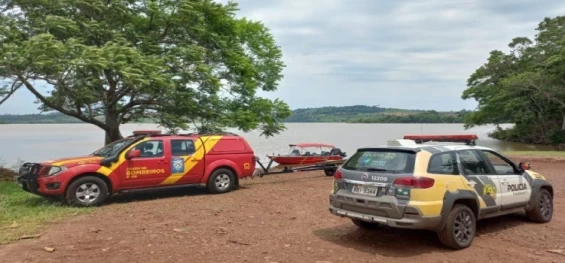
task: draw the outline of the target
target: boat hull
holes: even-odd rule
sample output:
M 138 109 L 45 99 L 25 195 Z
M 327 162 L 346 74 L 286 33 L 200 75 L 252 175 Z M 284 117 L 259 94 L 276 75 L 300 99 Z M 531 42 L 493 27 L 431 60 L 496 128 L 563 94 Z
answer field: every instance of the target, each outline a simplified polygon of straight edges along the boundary
M 313 164 L 328 161 L 337 160 L 341 160 L 344 158 L 341 156 L 268 156 L 268 158 L 269 158 L 281 165 L 286 165 L 309 164 Z

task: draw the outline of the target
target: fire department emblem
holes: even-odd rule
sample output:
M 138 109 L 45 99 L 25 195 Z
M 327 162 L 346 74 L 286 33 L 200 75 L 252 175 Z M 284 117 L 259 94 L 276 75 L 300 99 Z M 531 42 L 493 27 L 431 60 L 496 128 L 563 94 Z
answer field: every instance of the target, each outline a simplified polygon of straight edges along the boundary
M 177 173 L 184 172 L 184 160 L 181 158 L 173 158 L 172 163 L 172 173 Z

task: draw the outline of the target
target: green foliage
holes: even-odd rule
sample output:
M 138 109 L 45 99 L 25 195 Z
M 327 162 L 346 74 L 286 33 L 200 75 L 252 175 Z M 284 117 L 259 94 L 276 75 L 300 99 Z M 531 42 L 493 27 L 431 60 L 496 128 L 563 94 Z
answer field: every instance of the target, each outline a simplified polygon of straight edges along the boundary
M 34 114 L 14 115 L 10 114 L 0 115 L 0 124 L 4 123 L 7 124 L 45 124 L 68 123 L 85 123 L 77 119 L 60 113 L 49 113 L 47 114 Z
M 492 136 L 499 139 L 529 143 L 556 144 L 562 143 L 559 135 L 565 128 L 565 17 L 545 18 L 537 28 L 538 33 L 534 41 L 524 37 L 514 38 L 509 45 L 511 51 L 507 54 L 497 50 L 491 52 L 487 62 L 473 73 L 468 80 L 467 84 L 468 88 L 462 94 L 462 99 L 474 99 L 479 103 L 477 111 L 466 116 L 465 123 L 467 128 L 477 125 L 509 123 L 516 123 L 515 127 L 508 130 L 498 130 L 492 133 Z
M 231 2 L 225 5 L 209 0 L 158 0 L 146 1 L 124 0 L 66 0 L 54 1 L 32 0 L 0 1 L 0 35 L 2 39 L 0 50 L 0 77 L 11 79 L 15 87 L 24 86 L 38 98 L 42 111 L 54 110 L 100 127 L 106 131 L 106 142 L 121 138 L 118 125 L 148 117 L 172 130 L 186 128 L 189 123 L 202 123 L 201 129 L 208 130 L 234 126 L 243 130 L 261 129 L 264 135 L 271 136 L 283 130 L 282 121 L 292 113 L 284 102 L 267 100 L 256 95 L 258 90 L 275 91 L 282 76 L 282 53 L 269 31 L 262 23 L 234 17 L 238 5 Z M 39 90 L 40 82 L 47 82 L 54 90 L 45 97 Z
M 6 243 L 14 240 L 24 235 L 35 234 L 41 224 L 61 219 L 68 215 L 88 212 L 94 210 L 90 208 L 85 209 L 66 206 L 49 200 L 45 198 L 28 193 L 21 189 L 13 182 L 4 182 L 0 181 L 0 230 L 0 244 Z
M 439 113 L 435 111 L 420 112 L 422 113 L 401 115 L 395 114 L 382 114 L 352 118 L 349 122 L 356 123 L 463 123 L 465 114 L 463 113 L 449 114 L 443 113 Z
M 383 108 L 376 106 L 354 105 L 354 106 L 310 108 L 294 110 L 292 115 L 285 120 L 288 122 L 337 122 L 360 123 L 462 123 L 468 112 L 464 110 L 460 112 L 444 112 L 413 110 Z

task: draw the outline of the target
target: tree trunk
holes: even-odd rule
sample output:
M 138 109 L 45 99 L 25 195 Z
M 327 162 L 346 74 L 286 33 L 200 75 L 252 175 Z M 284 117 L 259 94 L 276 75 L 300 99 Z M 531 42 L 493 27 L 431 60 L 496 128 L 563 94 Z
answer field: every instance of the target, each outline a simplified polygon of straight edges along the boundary
M 565 113 L 563 116 L 563 120 L 561 129 L 564 131 L 565 131 Z
M 105 130 L 105 144 L 108 144 L 115 141 L 123 138 L 123 136 L 122 136 L 119 128 L 120 124 L 118 120 L 118 114 L 116 114 L 112 111 L 108 111 L 106 115 L 106 123 L 107 127 Z

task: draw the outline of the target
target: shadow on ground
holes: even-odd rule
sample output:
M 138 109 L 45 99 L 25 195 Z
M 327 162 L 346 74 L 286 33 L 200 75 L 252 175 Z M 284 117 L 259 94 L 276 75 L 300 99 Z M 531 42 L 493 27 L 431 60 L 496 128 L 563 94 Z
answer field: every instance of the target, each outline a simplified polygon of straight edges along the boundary
M 444 247 L 439 241 L 436 234 L 432 231 L 400 229 L 383 226 L 374 230 L 361 229 L 357 227 L 352 223 L 347 223 L 334 227 L 315 230 L 313 234 L 323 240 L 328 241 L 340 246 L 349 248 L 366 253 L 376 254 L 386 257 L 411 257 L 434 252 L 445 253 L 451 253 L 457 251 Z M 529 223 L 524 215 L 518 214 L 482 220 L 477 223 L 477 234 L 471 246 L 481 244 L 481 235 L 494 235 L 503 230 Z
M 202 187 L 196 187 L 186 186 L 188 187 L 183 187 L 171 189 L 155 189 L 136 192 L 121 193 L 113 196 L 107 201 L 107 204 L 118 203 L 125 203 L 143 201 L 148 201 L 152 200 L 182 197 L 191 196 L 206 195 L 210 194 L 206 188 Z M 241 188 L 235 191 L 243 190 L 241 186 Z

